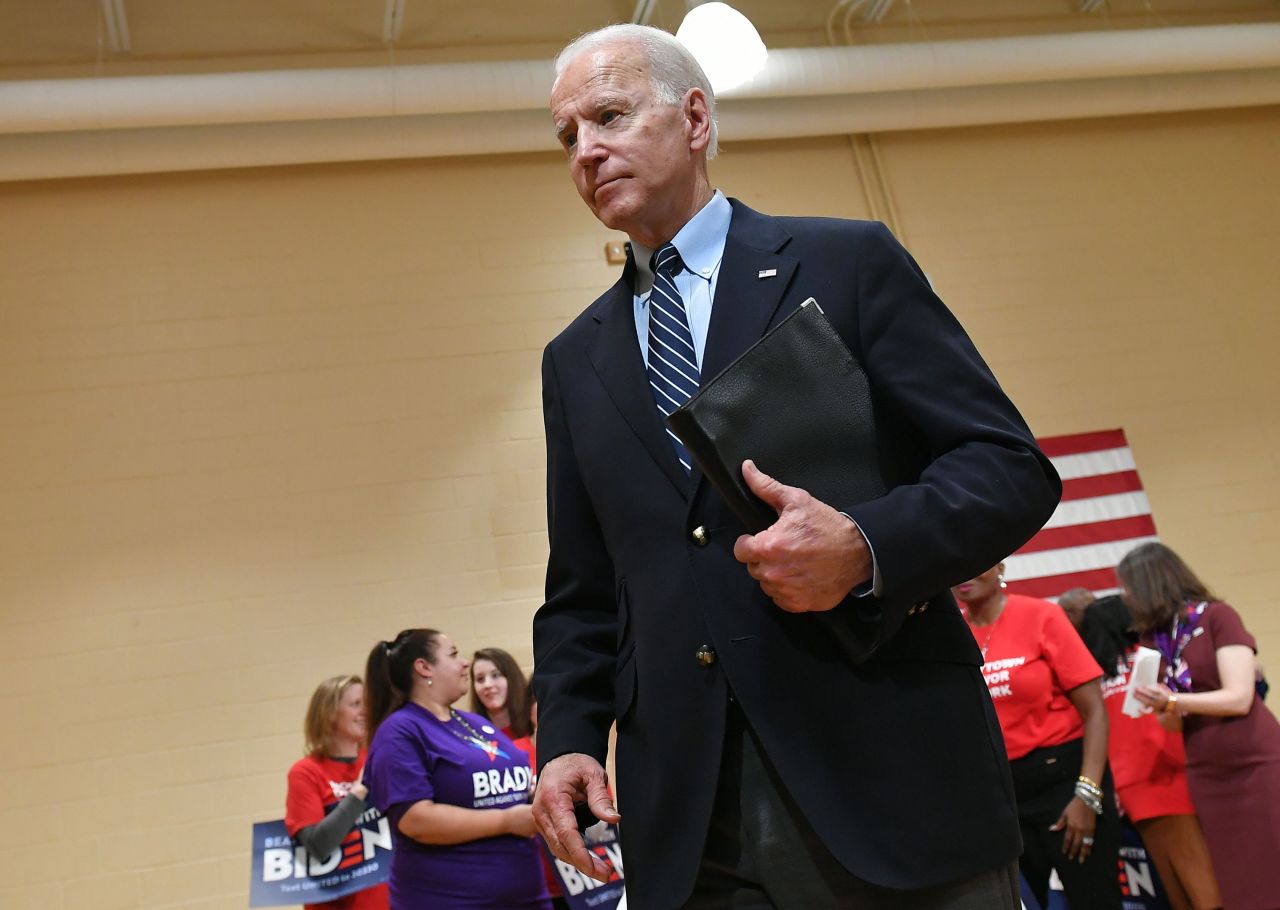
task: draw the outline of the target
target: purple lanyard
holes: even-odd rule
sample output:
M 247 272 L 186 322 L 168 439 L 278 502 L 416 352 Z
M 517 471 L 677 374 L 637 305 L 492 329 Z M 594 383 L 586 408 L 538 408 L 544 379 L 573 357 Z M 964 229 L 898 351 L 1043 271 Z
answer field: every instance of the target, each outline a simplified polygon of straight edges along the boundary
M 1208 603 L 1203 601 L 1193 607 L 1188 601 L 1186 618 L 1182 619 L 1175 616 L 1169 632 L 1160 631 L 1153 633 L 1153 641 L 1166 663 L 1164 684 L 1172 691 L 1190 692 L 1192 683 L 1189 669 L 1182 657 L 1183 652 L 1188 643 L 1194 638 L 1201 618 Z

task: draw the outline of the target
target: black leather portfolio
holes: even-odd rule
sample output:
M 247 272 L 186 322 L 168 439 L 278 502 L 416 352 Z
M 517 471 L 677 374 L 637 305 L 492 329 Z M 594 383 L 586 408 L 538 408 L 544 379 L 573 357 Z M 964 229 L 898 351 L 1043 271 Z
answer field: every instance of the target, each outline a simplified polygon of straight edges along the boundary
M 750 492 L 741 475 L 742 461 L 752 459 L 761 470 L 785 484 L 799 487 L 837 510 L 878 497 L 887 491 L 878 462 L 875 421 L 869 384 L 863 369 L 811 297 L 667 418 L 668 425 L 683 442 L 704 475 L 720 493 L 749 532 L 758 533 L 777 521 L 777 512 Z

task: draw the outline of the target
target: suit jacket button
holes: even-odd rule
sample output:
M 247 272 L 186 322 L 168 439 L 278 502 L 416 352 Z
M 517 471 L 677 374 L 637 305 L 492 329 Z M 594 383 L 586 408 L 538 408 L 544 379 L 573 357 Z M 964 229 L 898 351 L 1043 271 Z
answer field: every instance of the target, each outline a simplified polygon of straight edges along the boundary
M 703 644 L 695 651 L 695 656 L 700 665 L 705 667 L 709 667 L 713 665 L 717 658 L 715 649 L 708 645 Z
M 700 547 L 705 547 L 709 541 L 709 536 L 704 526 L 697 526 L 691 533 L 692 540 Z

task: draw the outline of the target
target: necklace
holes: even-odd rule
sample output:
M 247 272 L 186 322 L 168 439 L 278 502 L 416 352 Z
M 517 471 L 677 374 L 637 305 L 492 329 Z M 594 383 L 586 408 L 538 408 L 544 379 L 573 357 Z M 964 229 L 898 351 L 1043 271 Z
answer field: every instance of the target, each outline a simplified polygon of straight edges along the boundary
M 985 627 L 987 631 L 984 637 L 979 641 L 977 631 L 978 627 L 971 622 L 970 626 L 974 633 L 975 639 L 979 646 L 982 658 L 985 665 L 987 653 L 997 626 L 1005 610 L 1006 603 L 1002 603 L 999 611 L 991 622 Z M 966 617 L 972 617 L 972 613 L 966 608 Z
M 510 757 L 506 752 L 500 749 L 496 739 L 487 740 L 460 714 L 450 707 L 450 720 L 454 721 L 466 730 L 468 735 L 464 735 L 447 721 L 441 721 L 444 728 L 461 741 L 484 751 L 492 762 L 498 756 L 505 758 Z

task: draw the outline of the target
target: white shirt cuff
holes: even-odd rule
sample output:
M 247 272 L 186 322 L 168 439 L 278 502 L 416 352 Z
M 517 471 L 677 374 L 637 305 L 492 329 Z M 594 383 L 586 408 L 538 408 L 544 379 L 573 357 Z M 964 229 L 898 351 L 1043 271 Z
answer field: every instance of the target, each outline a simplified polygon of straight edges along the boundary
M 872 578 L 857 585 L 850 592 L 854 597 L 880 596 L 882 589 L 882 581 L 878 564 L 875 555 L 874 546 L 854 519 L 846 513 L 840 512 L 857 527 L 867 545 L 871 555 L 873 569 Z

